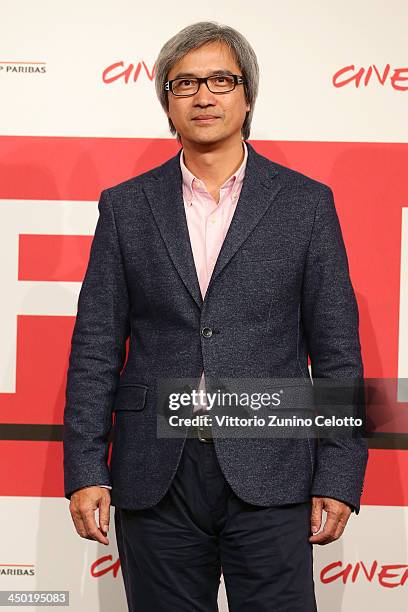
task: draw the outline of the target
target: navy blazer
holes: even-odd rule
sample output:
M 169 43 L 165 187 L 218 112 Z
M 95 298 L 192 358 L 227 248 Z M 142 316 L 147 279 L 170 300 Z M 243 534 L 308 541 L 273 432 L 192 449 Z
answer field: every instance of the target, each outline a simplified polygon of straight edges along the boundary
M 310 381 L 307 362 L 310 355 L 313 378 L 363 378 L 363 370 L 358 325 L 358 309 L 350 277 L 346 252 L 330 187 L 259 155 L 248 142 L 248 160 L 242 190 L 203 301 L 195 268 L 183 202 L 179 153 L 162 165 L 102 192 L 98 206 L 99 214 L 86 274 L 81 288 L 69 360 L 64 417 L 64 470 L 66 498 L 79 488 L 99 484 L 112 485 L 112 504 L 121 508 L 140 509 L 154 505 L 164 496 L 176 471 L 185 438 L 158 438 L 156 418 L 157 380 L 162 377 L 198 379 L 203 368 L 207 377 L 283 377 Z M 253 504 L 268 505 L 307 501 L 311 495 L 329 496 L 349 503 L 358 513 L 368 454 L 365 438 L 307 438 L 215 438 L 215 449 L 223 473 L 237 495 Z M 113 410 L 115 417 L 111 460 L 108 455 Z M 126 341 L 129 337 L 129 351 L 126 363 Z M 208 326 L 214 333 L 201 333 Z

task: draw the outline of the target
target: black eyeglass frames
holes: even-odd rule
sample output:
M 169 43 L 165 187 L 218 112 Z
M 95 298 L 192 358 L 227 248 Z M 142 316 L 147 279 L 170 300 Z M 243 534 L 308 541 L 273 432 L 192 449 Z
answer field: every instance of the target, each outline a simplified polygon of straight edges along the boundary
M 171 80 L 165 83 L 165 90 L 170 91 L 176 96 L 183 96 L 183 97 L 195 95 L 198 91 L 201 83 L 205 83 L 210 92 L 217 94 L 227 93 L 235 89 L 236 85 L 244 83 L 244 78 L 240 75 L 222 74 L 205 77 L 198 77 L 190 78 L 184 77 Z

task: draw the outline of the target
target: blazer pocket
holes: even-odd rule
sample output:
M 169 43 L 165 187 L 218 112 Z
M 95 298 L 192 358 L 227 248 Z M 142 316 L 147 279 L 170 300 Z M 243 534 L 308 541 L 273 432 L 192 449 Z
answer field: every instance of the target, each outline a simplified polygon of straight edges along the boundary
M 136 384 L 129 384 L 121 385 L 118 387 L 114 403 L 114 412 L 129 411 L 140 411 L 144 409 L 146 402 L 146 398 L 148 387 L 144 385 L 134 383 Z

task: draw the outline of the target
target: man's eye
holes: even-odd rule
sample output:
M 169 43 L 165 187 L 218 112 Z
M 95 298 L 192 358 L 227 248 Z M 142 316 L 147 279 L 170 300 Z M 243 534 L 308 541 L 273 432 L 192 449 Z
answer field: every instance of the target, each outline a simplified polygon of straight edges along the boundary
M 180 85 L 184 87 L 185 86 L 190 86 L 192 84 L 191 80 L 185 79 L 187 80 L 182 80 L 180 83 Z
M 221 76 L 214 77 L 214 81 L 213 82 L 216 86 L 223 87 L 231 86 L 233 83 L 233 78 L 227 75 L 219 75 Z

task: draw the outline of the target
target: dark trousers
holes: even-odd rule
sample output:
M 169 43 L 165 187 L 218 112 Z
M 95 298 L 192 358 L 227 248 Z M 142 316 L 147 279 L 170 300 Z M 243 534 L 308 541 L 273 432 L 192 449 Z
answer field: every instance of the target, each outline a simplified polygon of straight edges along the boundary
M 311 502 L 267 507 L 252 505 L 236 496 L 222 474 L 213 444 L 189 438 L 186 442 L 177 472 L 167 493 L 157 505 L 144 510 L 127 510 L 115 508 L 115 525 L 118 548 L 129 612 L 218 612 L 217 598 L 221 572 L 223 573 L 230 612 L 316 612 L 313 573 L 312 543 L 309 543 Z

